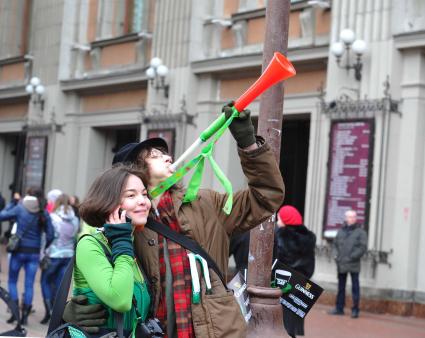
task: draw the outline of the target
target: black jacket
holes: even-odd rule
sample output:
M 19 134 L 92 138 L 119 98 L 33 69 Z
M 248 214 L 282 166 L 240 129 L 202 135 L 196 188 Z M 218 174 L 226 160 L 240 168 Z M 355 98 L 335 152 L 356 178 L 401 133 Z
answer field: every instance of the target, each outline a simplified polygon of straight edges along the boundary
M 289 266 L 302 274 L 310 279 L 314 272 L 315 262 L 315 249 L 316 237 L 314 233 L 307 229 L 304 225 L 291 226 L 287 226 L 276 229 L 275 236 L 274 257 L 283 263 Z

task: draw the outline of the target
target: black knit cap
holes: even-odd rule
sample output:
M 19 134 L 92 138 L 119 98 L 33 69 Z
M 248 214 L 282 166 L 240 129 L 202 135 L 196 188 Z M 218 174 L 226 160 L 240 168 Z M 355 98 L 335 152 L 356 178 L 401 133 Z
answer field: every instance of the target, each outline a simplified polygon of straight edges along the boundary
M 164 148 L 168 153 L 168 146 L 165 140 L 161 138 L 150 138 L 138 143 L 130 143 L 125 145 L 121 148 L 118 151 L 114 156 L 112 163 L 112 165 L 119 163 L 123 163 L 134 162 L 142 149 L 147 148 Z

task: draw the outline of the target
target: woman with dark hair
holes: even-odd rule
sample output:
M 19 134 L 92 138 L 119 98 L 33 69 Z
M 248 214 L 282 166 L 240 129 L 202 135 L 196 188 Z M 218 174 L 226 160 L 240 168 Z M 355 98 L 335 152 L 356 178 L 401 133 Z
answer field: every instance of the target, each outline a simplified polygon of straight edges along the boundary
M 79 200 L 78 196 L 74 195 L 70 195 L 72 196 L 69 196 L 69 203 L 72 208 L 74 212 L 76 217 L 79 218 L 80 218 L 79 213 L 80 200 Z
M 108 318 L 102 328 L 109 330 L 117 328 L 113 311 L 123 313 L 124 330 L 131 333 L 138 322 L 146 319 L 150 305 L 150 296 L 141 266 L 134 258 L 133 245 L 133 232 L 143 230 L 147 220 L 151 205 L 146 188 L 139 172 L 125 166 L 118 166 L 106 171 L 95 180 L 80 208 L 80 216 L 84 221 L 99 229 L 95 234 L 83 236 L 77 244 L 76 253 L 76 262 L 74 268 L 74 295 L 82 295 L 87 296 L 89 304 L 104 304 L 108 313 Z
M 315 264 L 315 248 L 316 238 L 315 234 L 304 225 L 302 217 L 298 210 L 294 207 L 289 205 L 285 205 L 279 210 L 278 215 L 277 228 L 275 232 L 275 248 L 274 256 L 280 261 L 302 274 L 307 278 L 311 278 L 314 272 Z M 304 335 L 304 320 L 283 306 L 283 322 L 286 330 L 291 337 L 296 337 L 296 335 Z
M 50 318 L 50 314 L 56 293 L 65 272 L 66 268 L 74 254 L 74 247 L 79 227 L 79 221 L 75 214 L 69 202 L 69 196 L 65 194 L 61 194 L 55 201 L 52 211 L 50 215 L 55 233 L 55 238 L 50 246 L 45 250 L 45 257 L 41 262 L 48 262 L 47 267 L 41 264 L 43 271 L 41 278 L 41 285 L 46 314 L 40 323 L 47 324 Z
M 7 220 L 15 220 L 17 224 L 17 228 L 16 235 L 20 238 L 19 242 L 19 246 L 11 255 L 9 266 L 8 288 L 11 297 L 18 307 L 19 302 L 18 299 L 17 282 L 19 274 L 21 268 L 24 267 L 25 271 L 24 295 L 22 305 L 22 313 L 21 318 L 22 324 L 27 324 L 27 319 L 31 311 L 33 296 L 33 286 L 36 273 L 39 265 L 41 241 L 42 232 L 46 232 L 46 247 L 48 247 L 53 240 L 54 234 L 50 216 L 45 210 L 46 202 L 43 192 L 39 189 L 29 189 L 22 202 L 14 206 L 11 204 L 0 212 L 0 221 Z M 6 322 L 11 323 L 17 319 L 13 316 Z

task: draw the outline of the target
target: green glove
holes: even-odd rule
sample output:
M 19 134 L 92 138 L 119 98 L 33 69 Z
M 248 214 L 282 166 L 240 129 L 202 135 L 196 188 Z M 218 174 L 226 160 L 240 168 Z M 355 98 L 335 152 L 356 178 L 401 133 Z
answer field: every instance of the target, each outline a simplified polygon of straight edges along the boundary
M 119 224 L 104 224 L 104 234 L 107 239 L 111 245 L 112 256 L 114 263 L 118 256 L 123 255 L 127 255 L 134 258 L 134 255 L 132 239 L 132 233 L 133 229 L 131 223 L 123 223 Z
M 229 128 L 230 131 L 237 143 L 240 148 L 245 148 L 255 143 L 256 143 L 255 130 L 250 117 L 250 110 L 245 110 L 241 111 L 239 117 L 235 118 L 230 125 Z M 235 103 L 233 101 L 222 107 L 222 112 L 225 113 L 226 119 L 229 118 L 232 113 L 232 107 Z
M 104 325 L 107 319 L 107 313 L 101 304 L 95 304 L 89 305 L 87 304 L 88 300 L 86 296 L 82 295 L 72 297 L 70 301 L 66 304 L 63 315 L 63 320 L 76 325 L 88 333 L 98 333 L 100 329 L 100 326 Z

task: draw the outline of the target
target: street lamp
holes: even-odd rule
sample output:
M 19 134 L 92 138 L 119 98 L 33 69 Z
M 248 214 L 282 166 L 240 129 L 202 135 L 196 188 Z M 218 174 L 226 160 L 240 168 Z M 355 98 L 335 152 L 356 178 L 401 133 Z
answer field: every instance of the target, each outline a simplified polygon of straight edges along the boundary
M 44 103 L 45 99 L 44 98 L 45 88 L 41 83 L 40 79 L 37 77 L 32 77 L 29 82 L 26 86 L 25 88 L 26 92 L 32 96 L 32 103 L 36 105 L 37 104 L 39 104 L 42 111 L 44 110 Z
M 149 79 L 150 84 L 154 87 L 157 91 L 161 89 L 164 90 L 164 96 L 168 99 L 169 91 L 169 84 L 165 84 L 165 79 L 169 72 L 169 70 L 167 66 L 163 64 L 161 59 L 157 57 L 153 57 L 150 61 L 150 67 L 146 70 L 146 74 Z
M 353 69 L 355 78 L 357 81 L 361 81 L 361 73 L 363 64 L 361 59 L 367 47 L 365 40 L 355 39 L 355 33 L 350 29 L 343 29 L 340 34 L 340 38 L 342 42 L 339 41 L 332 44 L 331 48 L 331 52 L 336 58 L 337 63 L 339 67 L 347 70 L 347 72 L 351 69 Z M 350 55 L 351 49 L 356 55 L 356 59 L 355 63 L 350 63 Z M 341 65 L 341 58 L 343 55 L 346 51 L 346 60 L 344 65 Z

